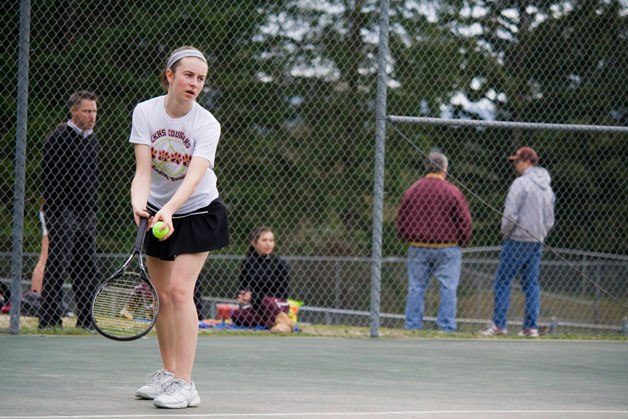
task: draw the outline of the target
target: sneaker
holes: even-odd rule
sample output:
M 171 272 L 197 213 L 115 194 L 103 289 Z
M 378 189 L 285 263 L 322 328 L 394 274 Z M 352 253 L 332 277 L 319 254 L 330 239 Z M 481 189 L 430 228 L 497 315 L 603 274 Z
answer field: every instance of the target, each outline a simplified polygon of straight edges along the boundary
M 87 325 L 76 325 L 76 329 L 78 329 L 91 334 L 96 334 L 96 330 L 94 326 L 90 324 L 85 324 Z
M 93 324 L 91 320 L 87 320 L 83 319 L 79 320 L 77 318 L 77 322 L 75 327 L 81 329 L 88 331 L 95 331 L 94 325 Z
M 52 331 L 56 329 L 63 329 L 63 325 L 61 320 L 51 320 L 49 321 L 40 319 L 38 325 L 38 330 L 43 331 Z
M 172 379 L 165 384 L 163 393 L 158 396 L 153 400 L 153 404 L 158 407 L 175 409 L 198 406 L 200 403 L 200 398 L 193 382 L 190 383 L 182 379 Z
M 523 337 L 539 337 L 539 333 L 537 328 L 525 328 L 518 333 L 518 336 Z
M 146 384 L 135 391 L 135 396 L 139 398 L 152 400 L 153 399 L 164 392 L 164 384 L 170 380 L 174 379 L 174 374 L 164 369 L 159 370 L 147 375 L 145 380 Z
M 480 332 L 481 335 L 486 336 L 492 336 L 507 335 L 508 332 L 506 328 L 502 329 L 498 328 L 495 324 L 492 324 L 491 327 L 485 330 Z

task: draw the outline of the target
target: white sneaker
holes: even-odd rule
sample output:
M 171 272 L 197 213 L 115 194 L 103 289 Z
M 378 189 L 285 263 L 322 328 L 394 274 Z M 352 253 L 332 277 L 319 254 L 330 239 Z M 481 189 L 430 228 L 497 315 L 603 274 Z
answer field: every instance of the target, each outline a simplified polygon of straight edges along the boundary
M 508 332 L 506 328 L 502 329 L 498 328 L 495 324 L 492 324 L 489 328 L 485 330 L 480 332 L 481 335 L 486 336 L 490 336 L 507 335 Z
M 539 337 L 539 334 L 538 329 L 534 328 L 525 328 L 518 333 L 518 336 L 523 337 Z
M 182 408 L 198 406 L 200 403 L 200 398 L 193 382 L 189 383 L 182 379 L 172 379 L 165 384 L 163 393 L 162 393 L 153 400 L 153 404 L 158 407 L 167 408 Z
M 146 384 L 135 391 L 135 396 L 139 398 L 152 400 L 159 395 L 163 393 L 164 389 L 164 384 L 170 380 L 174 379 L 174 374 L 171 372 L 164 369 L 159 370 L 147 375 L 145 380 Z

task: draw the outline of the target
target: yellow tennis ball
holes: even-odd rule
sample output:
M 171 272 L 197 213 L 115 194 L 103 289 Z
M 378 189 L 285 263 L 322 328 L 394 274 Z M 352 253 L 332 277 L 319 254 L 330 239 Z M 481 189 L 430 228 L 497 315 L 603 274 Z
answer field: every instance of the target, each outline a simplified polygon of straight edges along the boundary
M 157 238 L 160 239 L 164 238 L 168 233 L 169 229 L 163 221 L 158 221 L 153 225 L 152 230 L 153 235 Z

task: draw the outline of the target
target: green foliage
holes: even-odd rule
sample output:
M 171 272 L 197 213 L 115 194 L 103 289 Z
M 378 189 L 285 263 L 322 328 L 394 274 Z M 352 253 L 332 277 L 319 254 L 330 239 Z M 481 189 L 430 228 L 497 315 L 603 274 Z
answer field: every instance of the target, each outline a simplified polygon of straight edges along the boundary
M 101 140 L 103 175 L 100 199 L 102 222 L 120 227 L 114 236 L 98 237 L 101 252 L 126 251 L 132 231 L 128 189 L 134 171 L 132 147 L 127 143 L 134 104 L 163 92 L 157 80 L 167 52 L 186 43 L 202 49 L 211 60 L 207 89 L 198 100 L 220 119 L 223 129 L 216 167 L 221 192 L 231 212 L 233 246 L 223 252 L 243 254 L 251 228 L 261 224 L 275 226 L 284 252 L 296 254 L 370 256 L 373 191 L 375 73 L 377 66 L 378 1 L 330 2 L 327 10 L 301 1 L 129 2 L 41 0 L 32 4 L 25 243 L 34 251 L 39 242 L 36 214 L 39 203 L 39 165 L 43 140 L 56 124 L 67 118 L 66 100 L 71 92 L 84 87 L 100 95 L 97 131 Z M 434 5 L 435 15 L 428 17 L 404 2 L 391 2 L 390 79 L 394 81 L 388 91 L 388 114 L 438 116 L 448 106 L 454 118 L 480 118 L 451 99 L 462 93 L 471 101 L 486 100 L 494 106 L 496 119 L 586 124 L 625 125 L 628 93 L 624 75 L 628 57 L 625 32 L 626 16 L 618 1 L 575 2 L 572 10 L 551 13 L 552 2 L 471 2 L 487 12 L 478 16 L 467 15 L 462 1 L 443 1 Z M 628 249 L 626 230 L 626 142 L 610 134 L 599 135 L 402 126 L 388 126 L 383 248 L 386 254 L 402 255 L 404 247 L 397 239 L 394 224 L 396 205 L 404 190 L 421 175 L 421 160 L 434 147 L 451 157 L 451 178 L 467 196 L 474 218 L 474 246 L 496 245 L 503 198 L 514 175 L 503 158 L 523 143 L 542 149 L 542 162 L 552 173 L 557 194 L 557 227 L 550 240 L 557 246 L 623 253 Z M 12 220 L 15 93 L 17 49 L 6 42 L 0 50 L 0 148 L 3 157 L 0 184 L 0 219 Z M 0 13 L 10 29 L 9 40 L 18 38 L 18 6 L 12 1 Z M 1 249 L 10 249 L 10 227 L 5 224 L 0 237 Z M 504 17 L 507 10 L 518 10 L 521 18 Z M 599 178 L 600 164 L 606 167 L 604 179 Z M 478 24 L 481 31 L 464 31 Z

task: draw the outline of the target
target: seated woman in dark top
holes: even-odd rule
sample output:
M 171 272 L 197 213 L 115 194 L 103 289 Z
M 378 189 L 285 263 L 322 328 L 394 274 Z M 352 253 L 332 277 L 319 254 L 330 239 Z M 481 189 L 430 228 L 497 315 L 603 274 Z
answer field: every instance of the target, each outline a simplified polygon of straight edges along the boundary
M 251 233 L 251 244 L 246 257 L 242 264 L 240 274 L 240 285 L 237 299 L 240 307 L 233 312 L 232 317 L 234 324 L 242 326 L 265 326 L 271 328 L 271 332 L 292 332 L 294 324 L 287 314 L 289 310 L 288 297 L 290 278 L 288 264 L 273 253 L 275 245 L 274 235 L 271 229 L 267 227 L 258 227 Z

